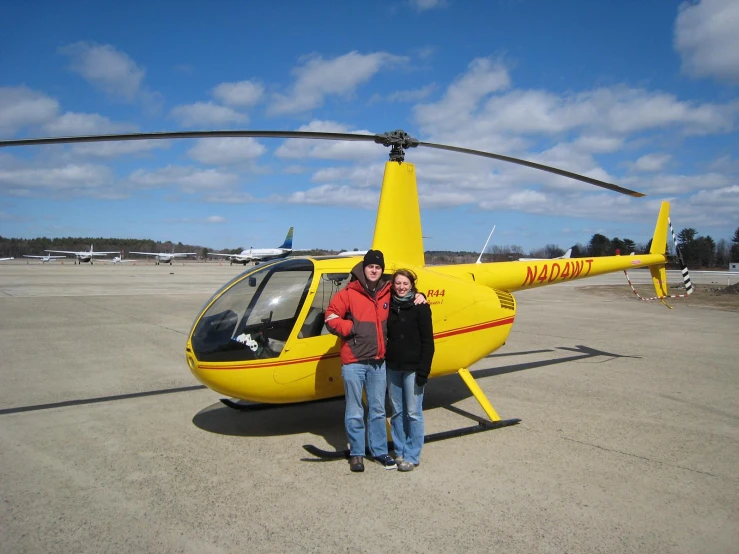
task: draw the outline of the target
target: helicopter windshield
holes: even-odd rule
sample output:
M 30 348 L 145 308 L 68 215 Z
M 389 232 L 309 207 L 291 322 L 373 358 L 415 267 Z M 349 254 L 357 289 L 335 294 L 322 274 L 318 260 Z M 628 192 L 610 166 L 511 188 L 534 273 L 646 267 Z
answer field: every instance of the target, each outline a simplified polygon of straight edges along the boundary
M 195 356 L 202 361 L 245 361 L 277 357 L 281 352 L 295 324 L 308 292 L 313 275 L 313 262 L 305 259 L 294 259 L 271 264 L 264 268 L 236 279 L 234 285 L 227 288 L 203 314 L 192 333 L 192 345 Z

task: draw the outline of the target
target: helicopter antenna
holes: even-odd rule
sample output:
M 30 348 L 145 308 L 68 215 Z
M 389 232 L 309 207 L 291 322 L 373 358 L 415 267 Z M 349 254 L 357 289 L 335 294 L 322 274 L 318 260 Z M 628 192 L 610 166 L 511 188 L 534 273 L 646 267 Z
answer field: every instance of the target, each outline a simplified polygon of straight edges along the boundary
M 476 262 L 477 264 L 482 263 L 481 260 L 484 253 L 487 247 L 489 241 L 496 227 L 496 225 L 494 225 L 483 248 Z

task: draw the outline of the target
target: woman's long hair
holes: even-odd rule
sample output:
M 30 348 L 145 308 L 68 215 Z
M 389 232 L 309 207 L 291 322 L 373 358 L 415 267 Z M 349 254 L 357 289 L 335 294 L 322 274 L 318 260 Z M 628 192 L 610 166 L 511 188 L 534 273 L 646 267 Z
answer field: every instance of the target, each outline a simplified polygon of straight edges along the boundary
M 413 271 L 406 269 L 397 269 L 392 276 L 391 283 L 393 286 L 393 293 L 395 280 L 397 276 L 401 275 L 409 279 L 411 285 L 411 289 L 414 295 L 418 292 L 416 285 L 417 276 Z

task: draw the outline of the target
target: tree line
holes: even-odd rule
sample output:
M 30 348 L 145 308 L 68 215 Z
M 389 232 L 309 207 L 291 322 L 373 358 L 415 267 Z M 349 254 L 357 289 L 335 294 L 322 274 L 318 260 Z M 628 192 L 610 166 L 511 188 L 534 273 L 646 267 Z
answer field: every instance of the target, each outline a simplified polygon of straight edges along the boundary
M 96 237 L 72 237 L 52 238 L 42 237 L 29 239 L 0 237 L 0 257 L 21 257 L 26 254 L 35 255 L 41 254 L 46 250 L 61 250 L 78 251 L 89 250 L 91 243 L 97 251 L 122 251 L 124 255 L 131 251 L 150 252 L 197 252 L 203 259 L 210 250 L 202 246 L 147 239 L 123 239 Z M 688 267 L 726 267 L 731 262 L 739 262 L 739 226 L 729 241 L 722 239 L 716 241 L 709 235 L 701 237 L 695 228 L 684 228 L 677 235 L 680 250 Z M 618 252 L 623 255 L 650 252 L 651 239 L 645 243 L 636 243 L 628 238 L 611 238 L 595 233 L 586 246 L 580 243 L 572 246 L 571 258 L 594 257 L 614 255 Z M 565 254 L 565 250 L 553 243 L 527 252 L 519 245 L 493 245 L 483 254 L 482 261 L 486 262 L 515 260 L 522 257 L 541 258 L 555 258 Z M 428 264 L 474 263 L 479 258 L 479 253 L 467 251 L 426 251 L 425 258 Z M 302 253 L 309 255 L 337 254 L 334 250 L 313 249 Z M 239 253 L 243 248 L 217 250 L 222 253 Z M 674 255 L 671 238 L 668 236 L 668 252 Z
M 41 255 L 47 250 L 88 251 L 92 244 L 96 251 L 121 251 L 125 254 L 131 251 L 150 252 L 200 252 L 206 250 L 199 246 L 185 245 L 181 242 L 175 243 L 168 241 L 163 242 L 146 239 L 126 239 L 95 237 L 66 237 L 56 238 L 40 237 L 31 239 L 0 237 L 0 253 L 2 257 L 21 257 L 25 255 Z

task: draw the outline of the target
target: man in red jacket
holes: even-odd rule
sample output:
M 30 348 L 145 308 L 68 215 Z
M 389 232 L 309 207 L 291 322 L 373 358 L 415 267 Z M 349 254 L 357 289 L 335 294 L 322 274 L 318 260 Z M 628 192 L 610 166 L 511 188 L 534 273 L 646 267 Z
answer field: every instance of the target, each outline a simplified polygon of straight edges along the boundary
M 342 339 L 341 355 L 342 363 L 342 375 L 346 397 L 345 426 L 350 446 L 350 470 L 354 472 L 364 472 L 363 459 L 365 455 L 365 424 L 361 390 L 366 389 L 368 408 L 368 430 L 369 448 L 371 456 L 386 469 L 396 469 L 397 465 L 388 453 L 385 420 L 386 370 L 385 363 L 385 338 L 390 299 L 390 282 L 382 279 L 385 264 L 382 252 L 378 250 L 368 250 L 362 262 L 353 268 L 351 282 L 331 299 L 326 311 L 325 319 L 328 330 Z

